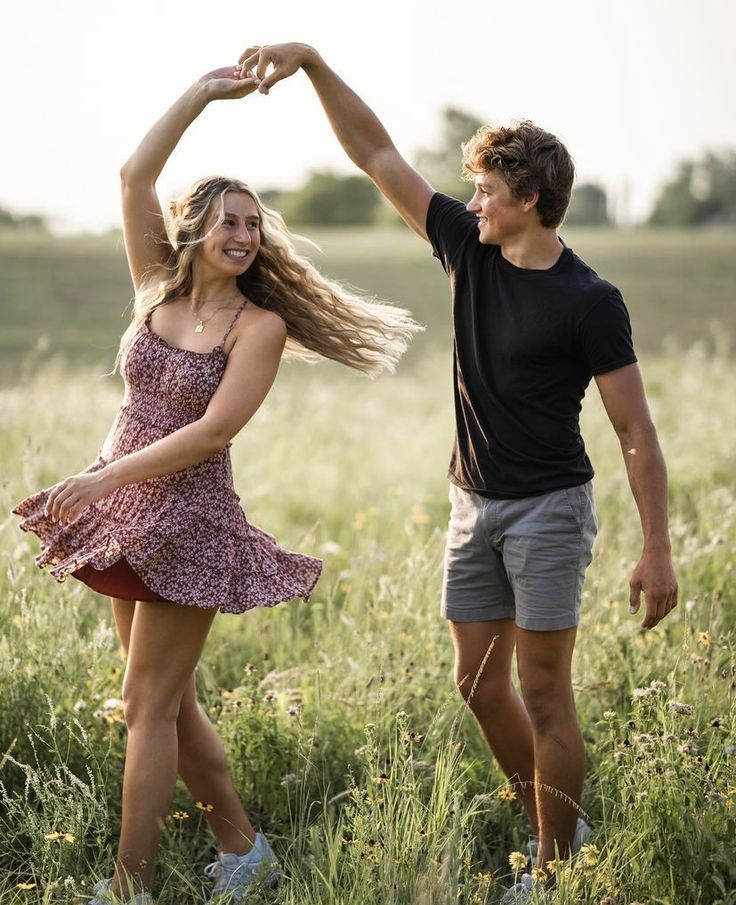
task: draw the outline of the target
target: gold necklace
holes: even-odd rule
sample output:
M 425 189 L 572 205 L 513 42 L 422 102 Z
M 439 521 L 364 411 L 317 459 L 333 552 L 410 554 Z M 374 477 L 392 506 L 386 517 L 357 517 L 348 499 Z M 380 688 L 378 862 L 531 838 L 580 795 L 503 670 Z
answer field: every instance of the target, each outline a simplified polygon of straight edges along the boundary
M 224 310 L 232 306 L 222 305 L 217 308 L 206 318 L 197 317 L 197 322 L 194 328 L 194 333 L 201 334 L 204 330 L 206 325 L 220 310 Z M 232 296 L 229 300 L 231 301 L 239 296 Z M 207 302 L 203 303 L 207 305 Z

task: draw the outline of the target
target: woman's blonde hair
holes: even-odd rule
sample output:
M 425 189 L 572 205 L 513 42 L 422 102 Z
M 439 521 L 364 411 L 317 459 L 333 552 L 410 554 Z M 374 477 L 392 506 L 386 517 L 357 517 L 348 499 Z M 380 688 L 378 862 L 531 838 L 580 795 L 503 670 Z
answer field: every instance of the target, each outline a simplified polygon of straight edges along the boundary
M 224 194 L 231 192 L 248 194 L 259 210 L 261 243 L 257 255 L 248 270 L 237 278 L 238 289 L 252 302 L 281 316 L 287 327 L 286 355 L 309 361 L 328 358 L 372 376 L 383 370 L 393 371 L 413 334 L 422 329 L 404 309 L 365 298 L 347 287 L 324 277 L 309 260 L 296 252 L 290 232 L 279 214 L 263 205 L 255 192 L 242 181 L 221 177 L 209 177 L 196 182 L 182 197 L 170 203 L 167 231 L 171 248 L 166 267 L 170 275 L 161 281 L 145 280 L 135 297 L 132 321 L 122 337 L 116 363 L 120 364 L 133 337 L 155 309 L 191 292 L 193 265 L 199 246 L 206 237 L 205 224 L 213 204 L 220 203 L 219 217 L 213 229 L 224 221 Z

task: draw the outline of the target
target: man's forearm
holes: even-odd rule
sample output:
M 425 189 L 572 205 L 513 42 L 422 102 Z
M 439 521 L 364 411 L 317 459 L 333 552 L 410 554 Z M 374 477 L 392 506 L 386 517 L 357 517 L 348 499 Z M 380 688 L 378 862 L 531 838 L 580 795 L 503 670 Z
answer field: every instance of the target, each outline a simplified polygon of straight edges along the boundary
M 309 78 L 321 102 L 332 128 L 346 153 L 357 166 L 368 172 L 372 155 L 386 148 L 393 147 L 393 143 L 385 128 L 370 108 L 324 61 L 314 48 L 305 48 L 305 58 L 301 66 Z
M 670 551 L 668 520 L 667 479 L 666 466 L 654 425 L 619 437 L 626 467 L 630 486 L 640 515 L 645 552 Z

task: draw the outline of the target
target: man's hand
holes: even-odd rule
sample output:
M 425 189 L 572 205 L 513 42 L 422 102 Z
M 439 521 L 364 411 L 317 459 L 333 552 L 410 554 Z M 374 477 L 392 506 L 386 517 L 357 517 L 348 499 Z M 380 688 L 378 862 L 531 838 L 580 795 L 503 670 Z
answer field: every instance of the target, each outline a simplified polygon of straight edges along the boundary
M 241 54 L 239 61 L 241 72 L 246 73 L 250 70 L 254 70 L 259 92 L 268 95 L 269 89 L 279 81 L 292 75 L 310 59 L 316 55 L 316 51 L 308 45 L 296 43 L 286 43 L 267 46 L 250 46 Z
M 639 611 L 641 594 L 644 593 L 646 604 L 646 614 L 641 624 L 644 629 L 654 628 L 677 604 L 678 590 L 673 564 L 669 552 L 644 552 L 633 572 L 630 581 L 630 613 L 635 614 Z

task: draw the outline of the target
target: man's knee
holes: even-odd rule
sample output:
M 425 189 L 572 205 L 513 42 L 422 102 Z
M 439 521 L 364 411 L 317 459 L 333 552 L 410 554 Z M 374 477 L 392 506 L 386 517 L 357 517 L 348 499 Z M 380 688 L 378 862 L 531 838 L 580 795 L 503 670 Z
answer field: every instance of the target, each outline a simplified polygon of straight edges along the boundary
M 572 691 L 570 687 L 557 685 L 548 677 L 522 681 L 522 698 L 534 730 L 538 734 L 546 734 L 554 731 L 556 726 L 568 723 L 571 718 L 575 720 L 575 712 Z
M 502 709 L 509 699 L 513 692 L 509 676 L 503 676 L 492 673 L 485 674 L 477 668 L 471 669 L 466 669 L 458 665 L 455 678 L 458 689 L 471 710 L 477 715 L 490 713 Z

